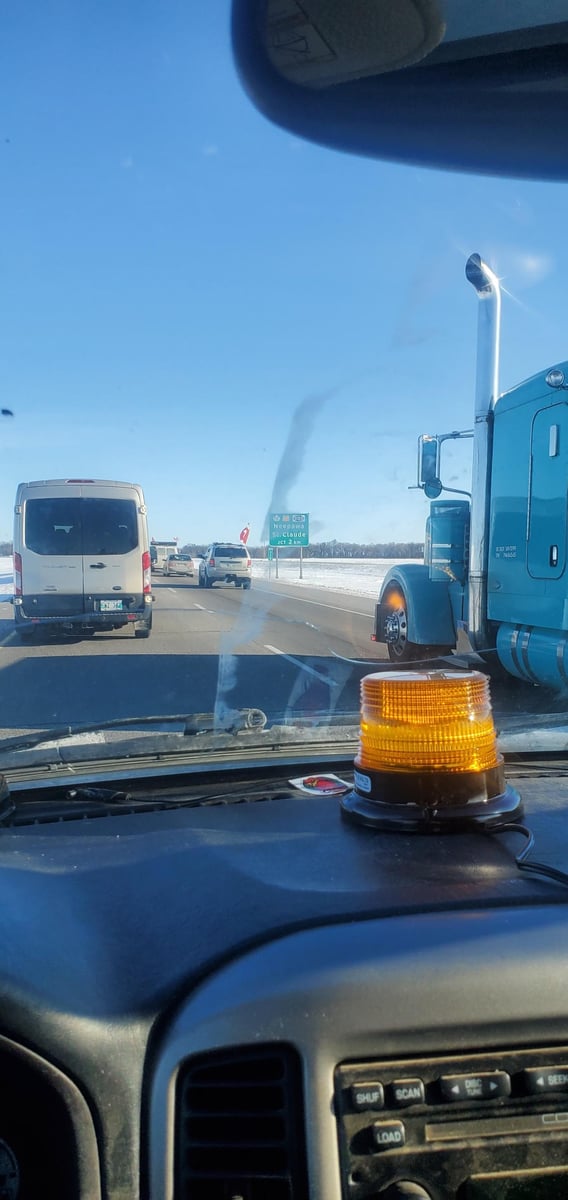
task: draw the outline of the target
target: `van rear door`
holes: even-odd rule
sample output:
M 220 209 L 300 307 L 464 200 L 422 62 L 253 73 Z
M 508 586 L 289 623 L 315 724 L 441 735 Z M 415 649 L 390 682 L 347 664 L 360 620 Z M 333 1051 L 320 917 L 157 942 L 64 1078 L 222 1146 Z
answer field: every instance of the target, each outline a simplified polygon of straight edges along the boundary
M 61 489 L 42 489 L 41 494 L 35 495 L 32 488 L 23 501 L 22 576 L 25 609 L 28 616 L 64 616 L 83 611 L 83 568 L 80 487 L 70 486 L 65 495 L 61 496 Z
M 86 611 L 127 611 L 143 603 L 143 574 L 142 555 L 146 548 L 143 544 L 143 518 L 141 512 L 141 498 L 134 488 L 114 487 L 111 492 L 108 487 L 88 485 L 83 488 L 81 505 L 82 513 L 82 539 L 83 557 L 82 562 Z

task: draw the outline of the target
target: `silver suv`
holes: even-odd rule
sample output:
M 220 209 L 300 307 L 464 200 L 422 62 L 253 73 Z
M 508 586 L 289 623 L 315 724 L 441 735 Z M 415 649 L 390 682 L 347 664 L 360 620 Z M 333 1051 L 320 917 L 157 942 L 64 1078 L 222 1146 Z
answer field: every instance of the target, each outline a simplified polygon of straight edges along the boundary
M 251 585 L 252 570 L 250 556 L 244 544 L 214 543 L 209 548 L 199 564 L 199 587 L 212 587 L 215 582 L 234 582 L 235 586 L 250 589 Z

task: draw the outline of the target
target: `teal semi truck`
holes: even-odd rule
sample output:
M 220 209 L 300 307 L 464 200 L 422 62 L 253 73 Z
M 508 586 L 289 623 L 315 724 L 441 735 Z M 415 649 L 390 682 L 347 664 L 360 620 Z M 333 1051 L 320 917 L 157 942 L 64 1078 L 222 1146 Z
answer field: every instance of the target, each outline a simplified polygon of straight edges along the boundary
M 547 369 L 499 396 L 498 381 L 501 294 L 498 278 L 476 253 L 467 260 L 466 276 L 478 295 L 478 339 L 474 428 L 440 435 L 422 435 L 418 440 L 418 485 L 432 502 L 426 526 L 424 564 L 402 564 L 390 570 L 383 583 L 376 608 L 373 641 L 385 643 L 392 663 L 412 662 L 447 654 L 456 647 L 459 631 L 463 629 L 473 650 L 489 662 L 496 661 L 512 675 L 529 682 L 562 690 L 568 687 L 568 571 L 567 567 L 568 485 L 568 361 Z M 471 494 L 445 487 L 440 478 L 440 455 L 445 440 L 470 437 L 473 449 Z M 453 499 L 438 499 L 442 492 L 453 493 Z

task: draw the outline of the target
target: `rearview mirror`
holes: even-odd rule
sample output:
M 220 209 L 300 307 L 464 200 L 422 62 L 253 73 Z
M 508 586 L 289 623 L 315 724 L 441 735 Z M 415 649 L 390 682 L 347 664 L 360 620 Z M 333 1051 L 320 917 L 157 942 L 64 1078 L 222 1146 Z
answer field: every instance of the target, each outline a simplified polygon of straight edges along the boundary
M 241 80 L 251 99 L 265 116 L 291 133 L 338 150 L 417 165 L 537 179 L 568 179 L 568 12 L 565 0 L 527 0 L 522 4 L 466 4 L 455 0 L 306 0 L 233 0 L 233 48 Z

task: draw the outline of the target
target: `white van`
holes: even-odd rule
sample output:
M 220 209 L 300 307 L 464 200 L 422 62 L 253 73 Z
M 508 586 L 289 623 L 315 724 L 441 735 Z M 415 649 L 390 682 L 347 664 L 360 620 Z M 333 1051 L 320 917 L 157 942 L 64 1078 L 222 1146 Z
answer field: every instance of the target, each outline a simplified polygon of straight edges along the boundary
M 135 484 L 87 479 L 70 479 L 22 483 L 18 486 L 15 505 L 14 538 L 14 616 L 16 627 L 22 637 L 29 638 L 37 627 L 50 626 L 87 635 L 132 624 L 136 638 L 149 638 L 152 622 L 151 565 L 145 502 L 141 487 Z

